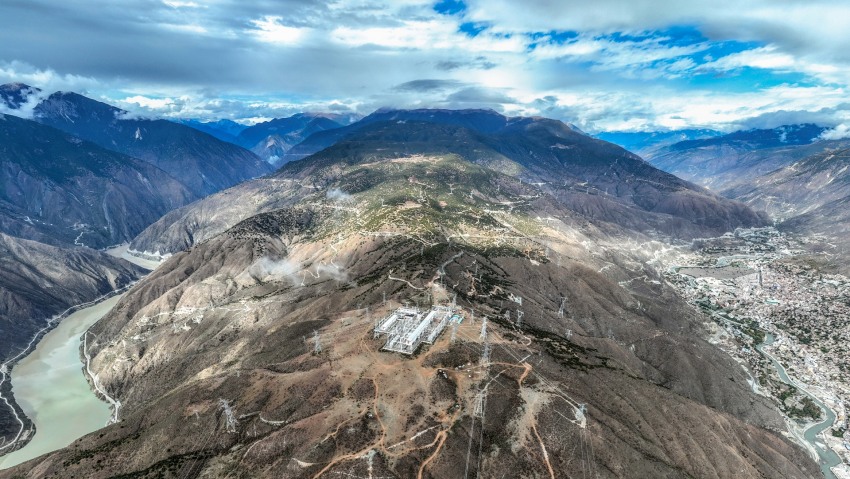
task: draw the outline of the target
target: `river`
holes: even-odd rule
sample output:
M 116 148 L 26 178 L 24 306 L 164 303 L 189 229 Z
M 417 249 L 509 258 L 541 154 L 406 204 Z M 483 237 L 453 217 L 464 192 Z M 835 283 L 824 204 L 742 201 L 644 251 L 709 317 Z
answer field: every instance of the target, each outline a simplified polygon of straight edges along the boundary
M 842 463 L 841 459 L 834 451 L 818 440 L 818 435 L 833 425 L 836 417 L 834 412 L 819 399 L 804 389 L 795 381 L 789 377 L 784 367 L 770 354 L 764 351 L 763 346 L 771 345 L 774 341 L 774 337 L 769 333 L 767 333 L 763 343 L 757 346 L 756 349 L 767 357 L 771 362 L 778 373 L 782 381 L 796 388 L 801 392 L 811 398 L 817 406 L 821 408 L 825 416 L 823 420 L 807 428 L 803 433 L 804 440 L 812 446 L 817 454 L 819 463 L 822 471 L 826 479 L 835 479 L 836 477 L 830 469 Z
M 109 405 L 94 395 L 83 373 L 84 365 L 80 359 L 81 335 L 109 311 L 119 300 L 121 296 L 114 296 L 97 304 L 73 313 L 61 321 L 57 327 L 46 334 L 31 353 L 14 366 L 11 373 L 11 381 L 14 398 L 24 412 L 35 423 L 36 433 L 25 447 L 0 458 L 0 469 L 11 467 L 48 452 L 67 446 L 78 438 L 105 426 L 112 415 Z
M 113 416 L 110 406 L 95 395 L 83 372 L 85 366 L 80 358 L 81 336 L 119 301 L 122 295 L 117 295 L 78 311 L 61 320 L 56 328 L 47 333 L 38 343 L 33 351 L 13 367 L 10 377 L 14 398 L 26 415 L 35 424 L 36 432 L 31 441 L 21 449 L 0 457 L 0 470 L 11 467 L 51 451 L 65 447 L 80 437 L 105 426 Z M 127 244 L 105 251 L 110 255 L 122 258 L 150 270 L 155 269 L 160 263 L 138 258 L 127 254 Z

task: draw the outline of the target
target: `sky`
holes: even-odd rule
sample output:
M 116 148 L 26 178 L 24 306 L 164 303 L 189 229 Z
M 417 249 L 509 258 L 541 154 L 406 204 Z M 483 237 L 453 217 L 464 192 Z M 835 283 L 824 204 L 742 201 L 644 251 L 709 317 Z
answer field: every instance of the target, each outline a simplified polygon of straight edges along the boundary
M 508 115 L 540 115 L 567 121 L 586 131 L 649 131 L 708 127 L 727 131 L 744 128 L 770 128 L 783 124 L 813 122 L 850 132 L 850 2 L 843 0 L 690 0 L 439 0 L 209 0 L 1 0 L 0 5 L 0 83 L 21 82 L 49 91 L 76 91 L 142 115 L 167 118 L 228 119 L 251 123 L 307 110 L 367 114 L 380 107 L 415 108 L 490 108 Z

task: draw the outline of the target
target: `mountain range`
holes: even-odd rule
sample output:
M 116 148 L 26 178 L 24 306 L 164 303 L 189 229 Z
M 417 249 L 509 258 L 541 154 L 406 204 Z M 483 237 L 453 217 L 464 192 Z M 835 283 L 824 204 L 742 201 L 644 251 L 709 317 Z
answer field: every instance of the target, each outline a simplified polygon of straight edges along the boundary
M 203 126 L 133 118 L 121 110 L 72 93 L 54 93 L 34 108 L 35 121 L 7 115 L 0 118 L 4 175 L 2 227 L 40 242 L 0 235 L 9 261 L 0 262 L 0 293 L 27 316 L 8 319 L 18 333 L 6 350 L 15 351 L 43 316 L 140 278 L 141 269 L 81 245 L 101 247 L 132 238 L 129 251 L 166 261 L 138 282 L 92 330 L 91 366 L 102 387 L 121 402 L 121 420 L 66 447 L 0 473 L 0 479 L 35 470 L 42 477 L 216 477 L 238 473 L 245 477 L 458 477 L 460 471 L 481 477 L 612 476 L 647 477 L 810 477 L 819 466 L 782 434 L 786 427 L 773 402 L 751 389 L 748 372 L 709 341 L 708 321 L 666 282 L 656 260 L 669 246 L 773 222 L 766 213 L 661 170 L 631 152 L 552 119 L 505 116 L 491 110 L 381 109 L 350 125 L 308 113 L 244 128 L 233 137 L 226 122 Z M 454 306 L 464 319 L 410 357 L 379 351 L 384 342 L 373 330 L 377 320 L 402 306 Z M 257 155 L 202 132 L 203 127 L 243 145 L 272 144 L 282 166 L 275 171 Z M 825 156 L 805 167 L 839 175 Z M 788 130 L 784 139 L 807 149 L 802 133 Z M 761 133 L 763 149 L 776 148 Z M 744 191 L 737 196 L 758 206 Z
M 781 228 L 794 233 L 819 236 L 825 240 L 812 246 L 820 249 L 824 248 L 833 258 L 830 262 L 844 271 L 850 271 L 850 261 L 845 253 L 850 247 L 850 238 L 847 234 L 848 215 L 845 207 L 850 200 L 847 154 L 850 143 L 848 139 L 827 140 L 819 138 L 826 128 L 810 124 L 785 126 L 770 130 L 749 130 L 707 140 L 681 142 L 659 150 L 648 159 L 654 166 L 709 188 L 729 198 L 745 202 L 754 208 L 768 212 Z
M 283 158 L 290 149 L 315 133 L 342 127 L 346 117 L 339 115 L 307 113 L 301 113 L 285 118 L 274 119 L 266 122 L 258 123 L 241 131 L 238 136 L 234 139 L 234 143 L 249 149 L 273 165 L 279 166 L 283 162 Z
M 221 140 L 231 143 L 235 143 L 236 138 L 240 132 L 249 127 L 248 126 L 231 120 L 225 119 L 214 121 L 201 121 L 193 119 L 179 119 L 174 122 L 189 126 L 197 130 L 201 131 Z
M 335 143 L 312 157 L 310 163 L 290 162 L 275 174 L 262 179 L 248 182 L 167 214 L 135 239 L 131 248 L 152 255 L 164 255 L 179 251 L 221 232 L 253 214 L 288 205 L 292 183 L 280 181 L 280 176 L 291 169 L 320 163 L 326 155 L 382 156 L 408 154 L 454 154 L 532 183 L 540 183 L 541 188 L 583 216 L 645 232 L 684 238 L 721 233 L 735 227 L 765 224 L 769 220 L 738 203 L 731 202 L 654 168 L 638 157 L 614 145 L 577 133 L 561 122 L 539 118 L 508 118 L 491 111 L 412 110 L 383 110 L 350 126 L 314 134 L 295 148 L 319 149 L 322 144 Z
M 52 316 L 75 304 L 86 302 L 140 277 L 144 271 L 125 261 L 95 250 L 129 241 L 164 214 L 218 190 L 271 171 L 269 165 L 246 150 L 193 129 L 162 120 L 128 119 L 124 111 L 74 93 L 56 93 L 45 97 L 39 89 L 18 83 L 0 86 L 6 114 L 0 114 L 0 231 L 5 245 L 4 262 L 0 277 L 0 293 L 3 299 L 0 321 L 0 361 L 27 345 L 33 335 Z M 23 118 L 33 113 L 35 120 Z
M 684 129 L 682 130 L 637 132 L 616 131 L 600 132 L 595 137 L 618 145 L 641 156 L 652 156 L 653 152 L 667 146 L 685 141 L 706 139 L 720 136 L 724 133 L 715 130 L 707 129 Z
M 108 150 L 59 130 L 30 120 L 4 115 L 0 120 L 0 232 L 51 244 L 82 245 L 99 248 L 130 241 L 143 229 L 168 211 L 186 204 L 196 198 L 184 185 L 162 170 L 146 162 Z
M 122 110 L 75 93 L 58 92 L 51 95 L 37 106 L 34 113 L 37 121 L 64 131 L 104 147 L 148 162 L 165 171 L 185 185 L 197 197 L 202 197 L 242 181 L 268 173 L 271 169 L 265 162 L 243 149 L 200 132 L 190 127 L 163 120 L 153 120 L 129 117 Z
M 233 470 L 252 477 L 314 477 L 323 475 L 457 477 L 460 470 L 484 477 L 544 476 L 555 470 L 572 477 L 614 470 L 636 477 L 720 476 L 807 477 L 817 466 L 778 432 L 785 426 L 773 405 L 751 391 L 745 370 L 705 339 L 704 319 L 682 300 L 651 266 L 654 253 L 673 237 L 693 237 L 766 222 L 752 210 L 660 171 L 622 148 L 586 136 L 555 120 L 504 117 L 490 112 L 384 111 L 391 121 L 368 121 L 316 154 L 288 163 L 271 176 L 238 185 L 166 216 L 168 241 L 158 243 L 174 255 L 124 296 L 118 306 L 94 327 L 93 366 L 106 390 L 122 401 L 122 422 L 21 466 L 51 474 L 97 477 L 214 476 Z M 409 358 L 379 351 L 383 342 L 371 332 L 376 320 L 403 304 L 427 306 L 438 303 L 462 306 L 464 319 L 454 332 Z

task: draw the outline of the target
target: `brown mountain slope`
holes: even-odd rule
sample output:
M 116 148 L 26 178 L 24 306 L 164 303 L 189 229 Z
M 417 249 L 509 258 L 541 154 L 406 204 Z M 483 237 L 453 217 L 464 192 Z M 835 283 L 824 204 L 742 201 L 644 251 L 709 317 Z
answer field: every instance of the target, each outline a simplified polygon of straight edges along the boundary
M 457 125 L 415 121 L 373 122 L 359 128 L 336 144 L 304 160 L 289 163 L 274 175 L 240 185 L 170 213 L 159 220 L 133 241 L 132 249 L 153 254 L 173 253 L 216 235 L 251 215 L 290 205 L 291 191 L 322 186 L 325 174 L 340 162 L 344 167 L 369 163 L 381 158 L 416 154 L 437 155 L 454 154 L 483 167 L 506 174 L 535 186 L 534 194 L 546 193 L 570 210 L 597 224 L 607 224 L 614 229 L 623 227 L 652 235 L 687 239 L 721 234 L 737 227 L 764 224 L 768 219 L 740 203 L 719 197 L 703 189 L 657 169 L 619 147 L 575 132 L 561 122 L 538 118 L 518 118 L 492 132 L 486 133 Z
M 404 156 L 367 163 L 329 165 L 320 173 L 281 173 L 293 183 L 316 185 L 293 190 L 290 207 L 254 216 L 174 257 L 135 287 L 95 329 L 94 367 L 108 391 L 122 401 L 121 422 L 10 471 L 0 472 L 0 477 L 229 477 L 435 477 L 638 477 L 813 477 L 818 466 L 781 436 L 782 421 L 767 400 L 752 393 L 742 367 L 700 338 L 704 319 L 676 297 L 652 268 L 651 255 L 657 244 L 642 235 L 606 232 L 532 186 L 451 155 Z M 412 357 L 378 351 L 384 341 L 373 337 L 374 320 L 402 303 L 427 305 L 456 301 L 466 315 L 451 341 L 450 331 Z M 632 249 L 628 239 L 647 242 Z

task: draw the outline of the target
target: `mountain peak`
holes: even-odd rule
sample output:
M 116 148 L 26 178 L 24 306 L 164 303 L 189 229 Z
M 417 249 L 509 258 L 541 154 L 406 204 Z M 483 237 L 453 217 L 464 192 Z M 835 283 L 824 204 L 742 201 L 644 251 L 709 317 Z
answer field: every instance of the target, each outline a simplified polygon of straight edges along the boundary
M 0 85 L 0 106 L 4 105 L 8 108 L 13 109 L 18 109 L 26 102 L 30 95 L 40 92 L 41 90 L 23 83 L 16 82 Z

